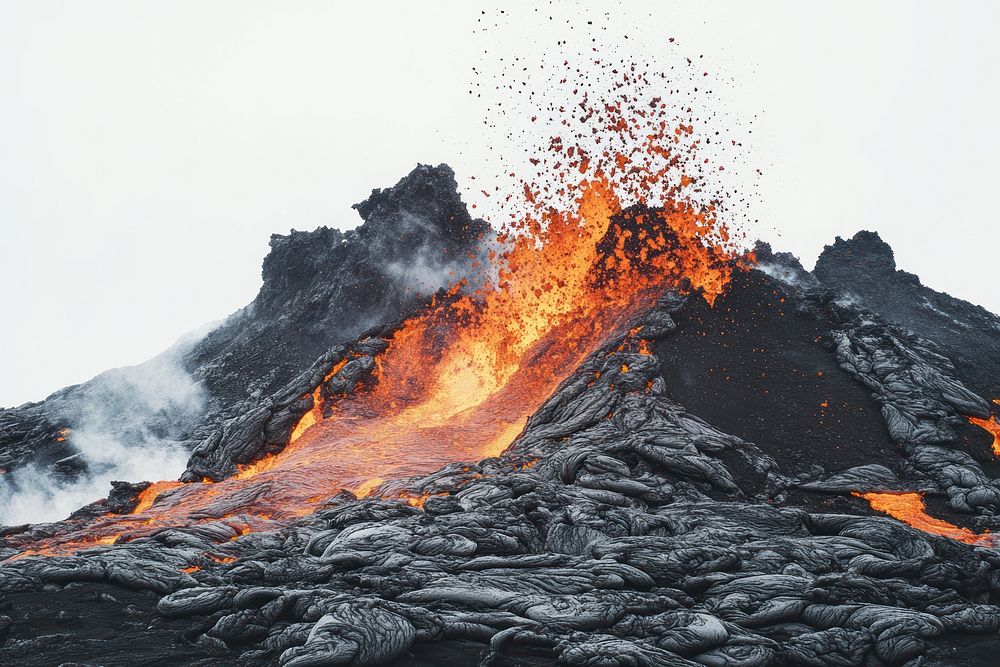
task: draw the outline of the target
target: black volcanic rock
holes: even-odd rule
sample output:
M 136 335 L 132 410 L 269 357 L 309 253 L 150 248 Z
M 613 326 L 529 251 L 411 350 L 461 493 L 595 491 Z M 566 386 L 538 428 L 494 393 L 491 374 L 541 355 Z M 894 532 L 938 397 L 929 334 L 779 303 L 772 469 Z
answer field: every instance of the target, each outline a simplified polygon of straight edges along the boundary
M 787 255 L 758 246 L 761 269 L 737 269 L 730 290 L 710 308 L 699 298 L 665 292 L 653 308 L 627 322 L 558 386 L 502 457 L 450 464 L 426 477 L 390 481 L 393 490 L 427 498 L 423 510 L 397 500 L 360 499 L 344 491 L 282 529 L 241 535 L 224 517 L 194 526 L 170 527 L 125 544 L 96 546 L 66 557 L 28 557 L 0 564 L 0 659 L 8 664 L 55 664 L 70 659 L 90 664 L 391 665 L 656 665 L 744 667 L 831 665 L 934 667 L 995 664 L 1000 615 L 1000 549 L 986 531 L 1000 531 L 1000 494 L 995 463 L 966 417 L 986 417 L 996 409 L 975 383 L 1000 373 L 999 361 L 985 355 L 974 373 L 948 357 L 948 337 L 910 303 L 884 316 L 874 305 L 878 283 L 907 297 L 925 295 L 927 288 L 895 272 L 890 253 L 869 235 L 857 246 L 830 250 L 813 277 Z M 382 322 L 351 339 L 335 341 L 299 365 L 289 355 L 287 373 L 272 374 L 217 416 L 192 458 L 186 479 L 230 474 L 234 467 L 281 448 L 317 386 L 329 400 L 366 386 L 395 329 L 389 316 Z M 875 511 L 851 491 L 921 491 L 931 515 L 984 535 L 974 545 L 924 532 Z M 270 288 L 347 299 L 351 292 L 307 286 L 314 269 L 337 281 L 337 269 L 289 261 L 285 277 L 280 252 L 271 262 Z M 403 215 L 401 203 L 427 187 L 418 177 L 393 192 L 377 192 L 358 209 L 371 222 Z M 5 530 L 0 559 L 60 530 L 55 524 Z M 281 338 L 293 325 L 282 320 L 279 291 L 259 303 L 260 329 Z M 955 318 L 975 329 L 993 316 L 940 294 Z M 322 322 L 333 306 L 322 300 L 292 309 Z M 975 334 L 984 346 L 1000 343 L 1000 334 L 985 326 Z M 120 505 L 139 488 L 119 486 L 111 502 Z M 233 353 L 227 363 L 259 364 L 256 356 Z M 321 385 L 331 366 L 349 358 L 340 375 Z M 254 350 L 235 330 L 219 338 Z M 324 231 L 327 253 L 339 237 Z M 232 390 L 221 376 L 215 396 Z M 295 235 L 280 250 L 294 253 Z
M 137 495 L 150 486 L 150 482 L 144 482 L 134 483 L 119 481 L 111 481 L 112 490 L 108 496 L 106 503 L 107 509 L 111 512 L 119 514 L 127 513 L 133 510 L 137 504 Z
M 893 249 L 875 232 L 861 230 L 848 240 L 837 237 L 832 245 L 827 245 L 815 264 L 814 271 L 818 279 L 832 286 L 838 281 L 838 276 L 852 275 L 854 283 L 877 283 L 888 278 L 913 284 L 919 284 L 919 279 L 912 274 L 897 271 Z
M 476 279 L 470 264 L 479 259 L 490 228 L 484 221 L 471 218 L 459 195 L 452 170 L 445 165 L 434 167 L 421 165 L 390 189 L 374 190 L 368 199 L 355 206 L 365 223 L 346 233 L 323 227 L 313 231 L 271 237 L 271 251 L 263 262 L 263 285 L 255 300 L 200 342 L 186 357 L 186 365 L 225 406 L 250 396 L 271 393 L 291 379 L 334 344 L 353 338 L 369 327 L 396 320 L 423 299 L 464 277 Z
M 1000 363 L 1000 317 L 981 307 L 924 286 L 916 275 L 897 269 L 892 248 L 873 232 L 861 231 L 849 240 L 838 239 L 831 245 L 826 247 L 816 263 L 814 274 L 821 283 L 892 321 L 935 343 L 956 367 L 959 374 L 969 387 L 987 397 L 1000 397 L 1000 375 L 995 370 Z M 992 267 L 984 267 L 983 274 L 985 279 Z
M 393 187 L 375 191 L 356 207 L 364 223 L 347 233 L 323 226 L 313 231 L 271 236 L 271 251 L 263 261 L 263 283 L 255 300 L 203 337 L 189 337 L 155 359 L 139 366 L 109 371 L 83 384 L 60 390 L 42 402 L 0 410 L 0 479 L 26 466 L 37 466 L 37 474 L 58 483 L 88 472 L 88 461 L 73 444 L 80 431 L 127 444 L 142 456 L 141 442 L 167 442 L 191 450 L 217 431 L 220 420 L 247 414 L 246 400 L 257 401 L 283 388 L 332 346 L 352 339 L 368 328 L 397 320 L 440 289 L 467 277 L 474 286 L 478 276 L 472 264 L 482 259 L 491 240 L 488 224 L 470 216 L 459 195 L 451 168 L 420 165 Z
M 754 248 L 753 253 L 756 262 L 757 268 L 773 278 L 801 287 L 815 287 L 817 283 L 816 278 L 804 268 L 798 258 L 788 252 L 775 252 L 769 243 L 757 241 Z
M 759 445 L 780 461 L 788 473 L 802 474 L 819 465 L 834 472 L 875 459 L 885 466 L 898 466 L 902 460 L 870 391 L 839 365 L 831 332 L 839 328 L 844 315 L 840 310 L 771 278 L 759 271 L 736 274 L 729 290 L 711 307 L 699 300 L 675 316 L 679 330 L 659 342 L 656 350 L 667 385 L 667 394 L 712 424 Z

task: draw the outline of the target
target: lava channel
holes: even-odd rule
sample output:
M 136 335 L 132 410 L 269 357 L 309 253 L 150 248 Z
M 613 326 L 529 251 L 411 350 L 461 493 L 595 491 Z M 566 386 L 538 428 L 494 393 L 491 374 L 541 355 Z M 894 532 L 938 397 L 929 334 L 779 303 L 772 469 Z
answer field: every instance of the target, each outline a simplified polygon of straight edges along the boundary
M 871 492 L 867 493 L 855 492 L 851 494 L 866 500 L 873 509 L 886 514 L 912 527 L 927 533 L 945 537 L 968 544 L 996 547 L 998 537 L 990 532 L 976 533 L 971 530 L 928 515 L 923 495 L 915 492 Z
M 968 416 L 967 419 L 970 423 L 981 428 L 989 433 L 993 437 L 992 448 L 993 454 L 1000 457 L 1000 423 L 995 414 L 986 419 L 982 419 L 974 417 Z M 1000 399 L 994 399 L 993 403 L 1000 406 Z

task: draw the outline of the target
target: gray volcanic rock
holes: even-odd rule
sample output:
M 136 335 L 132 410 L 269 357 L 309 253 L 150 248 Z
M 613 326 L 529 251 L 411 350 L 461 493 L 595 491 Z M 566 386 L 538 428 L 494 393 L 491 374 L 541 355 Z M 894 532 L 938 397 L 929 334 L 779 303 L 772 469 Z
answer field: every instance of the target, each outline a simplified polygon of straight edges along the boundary
M 144 456 L 144 450 L 171 448 L 181 457 L 217 431 L 219 421 L 235 416 L 246 417 L 246 400 L 257 401 L 280 390 L 334 344 L 351 340 L 370 327 L 397 320 L 440 289 L 466 277 L 472 286 L 482 277 L 472 266 L 481 261 L 493 238 L 486 222 L 471 218 L 458 193 L 453 171 L 447 166 L 418 166 L 391 189 L 376 190 L 356 207 L 364 223 L 347 233 L 326 227 L 271 237 L 271 250 L 263 262 L 263 284 L 255 300 L 206 334 L 188 336 L 158 358 L 139 366 L 109 371 L 86 383 L 60 390 L 44 401 L 0 411 L 0 485 L 17 485 L 16 471 L 30 465 L 37 469 L 29 477 L 51 478 L 52 483 L 71 482 L 82 473 L 100 474 L 107 467 L 80 449 L 80 438 L 90 435 L 96 449 L 107 449 L 107 442 L 118 442 L 133 456 Z
M 956 366 L 969 387 L 987 397 L 1000 397 L 1000 376 L 994 371 L 1000 362 L 1000 317 L 981 307 L 924 286 L 916 275 L 897 269 L 892 248 L 874 232 L 861 231 L 848 241 L 839 238 L 820 255 L 814 270 L 815 276 L 823 285 L 857 301 L 878 314 L 935 343 L 943 354 Z M 984 279 L 988 273 L 984 267 Z
M 302 415 L 313 407 L 312 390 L 323 383 L 325 376 L 334 365 L 350 356 L 351 360 L 323 388 L 333 396 L 345 394 L 353 390 L 359 382 L 366 382 L 374 366 L 374 357 L 385 350 L 388 344 L 382 336 L 390 334 L 394 325 L 386 325 L 366 331 L 357 341 L 334 347 L 313 363 L 308 370 L 300 374 L 274 394 L 261 400 L 252 398 L 239 404 L 234 416 L 225 420 L 194 449 L 182 480 L 195 481 L 205 478 L 222 479 L 236 472 L 236 465 L 249 463 L 281 450 L 288 441 L 292 430 Z
M 368 328 L 396 320 L 427 297 L 464 277 L 474 281 L 479 277 L 471 265 L 484 259 L 483 249 L 489 241 L 490 227 L 480 219 L 472 219 L 459 195 L 452 170 L 446 164 L 435 167 L 421 165 L 390 189 L 374 190 L 368 199 L 354 206 L 365 223 L 346 233 L 323 227 L 313 231 L 271 236 L 271 251 L 263 263 L 263 286 L 253 302 L 211 333 L 186 357 L 186 366 L 225 404 L 274 392 L 334 344 L 350 340 Z
M 502 457 L 453 463 L 426 477 L 388 481 L 381 489 L 427 499 L 421 509 L 397 500 L 334 495 L 309 514 L 272 531 L 240 535 L 226 517 L 193 526 L 170 527 L 124 544 L 95 546 L 68 557 L 25 557 L 0 563 L 0 661 L 11 664 L 56 664 L 71 659 L 91 664 L 198 664 L 196 660 L 245 665 L 696 665 L 746 667 L 777 665 L 992 665 L 1000 626 L 1000 548 L 989 532 L 1000 530 L 1000 484 L 982 432 L 965 419 L 987 417 L 997 409 L 975 384 L 983 375 L 1000 373 L 1000 364 L 986 358 L 975 376 L 950 359 L 943 346 L 899 321 L 842 299 L 821 276 L 809 276 L 790 257 L 761 250 L 765 270 L 737 269 L 730 290 L 709 307 L 698 297 L 665 292 L 652 309 L 627 322 L 558 386 Z M 220 477 L 281 447 L 318 386 L 328 402 L 371 385 L 376 360 L 396 330 L 388 323 L 329 346 L 274 388 L 244 398 L 209 430 L 192 458 L 185 478 Z M 967 543 L 923 532 L 875 511 L 851 491 L 921 491 L 930 515 L 981 534 Z M 55 524 L 7 530 L 0 559 L 61 529 Z M 375 195 L 361 212 L 395 211 L 395 198 Z M 113 598 L 90 622 L 88 612 L 104 594 Z M 137 488 L 119 485 L 113 500 L 123 503 Z M 331 366 L 343 360 L 353 363 L 323 384 Z

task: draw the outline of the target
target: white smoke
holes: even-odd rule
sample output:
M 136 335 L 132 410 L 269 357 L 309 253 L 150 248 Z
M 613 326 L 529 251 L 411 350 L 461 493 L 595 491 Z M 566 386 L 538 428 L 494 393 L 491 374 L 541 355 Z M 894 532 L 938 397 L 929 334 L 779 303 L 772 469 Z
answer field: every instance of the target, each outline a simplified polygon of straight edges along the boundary
M 859 306 L 863 304 L 861 297 L 854 293 L 849 291 L 845 291 L 837 295 L 837 298 L 834 299 L 834 303 L 842 307 L 848 307 Z
M 442 288 L 448 288 L 463 279 L 468 280 L 471 289 L 475 289 L 486 284 L 495 283 L 497 279 L 497 269 L 488 260 L 488 250 L 499 251 L 501 248 L 492 234 L 481 240 L 474 252 L 477 265 L 473 267 L 473 260 L 466 256 L 456 257 L 448 261 L 443 261 L 441 257 L 441 242 L 435 239 L 438 231 L 431 223 L 422 217 L 402 210 L 399 222 L 400 228 L 415 227 L 423 227 L 431 230 L 426 234 L 427 240 L 404 261 L 391 262 L 384 265 L 384 270 L 399 282 L 412 288 L 420 294 L 429 295 Z
M 72 426 L 65 436 L 77 453 L 66 456 L 65 463 L 86 463 L 86 473 L 71 479 L 35 466 L 20 468 L 0 478 L 0 526 L 61 520 L 80 507 L 107 496 L 112 480 L 135 482 L 175 479 L 184 471 L 189 453 L 178 440 L 203 416 L 207 398 L 205 390 L 182 366 L 183 356 L 218 323 L 213 324 L 185 336 L 165 352 L 142 364 L 107 371 L 80 387 L 57 393 L 46 402 L 46 410 L 57 413 Z
M 385 272 L 400 282 L 412 288 L 420 294 L 432 294 L 441 288 L 449 286 L 464 277 L 461 272 L 457 273 L 455 265 L 430 261 L 426 253 L 420 252 L 415 261 L 406 263 L 400 262 L 393 262 L 385 265 Z
M 803 287 L 808 286 L 803 283 L 800 271 L 790 266 L 782 264 L 761 262 L 754 267 L 770 277 L 785 283 L 794 287 Z

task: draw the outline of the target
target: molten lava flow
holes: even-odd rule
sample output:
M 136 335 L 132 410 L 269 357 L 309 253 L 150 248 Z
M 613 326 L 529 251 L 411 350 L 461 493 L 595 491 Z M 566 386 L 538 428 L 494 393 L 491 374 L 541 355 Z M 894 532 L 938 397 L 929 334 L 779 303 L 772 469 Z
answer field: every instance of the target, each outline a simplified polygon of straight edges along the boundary
M 926 507 L 922 494 L 911 492 L 860 493 L 855 491 L 853 495 L 862 498 L 868 502 L 874 510 L 882 512 L 918 530 L 970 544 L 994 546 L 997 538 L 989 533 L 977 534 L 967 528 L 957 526 L 946 521 L 929 516 L 926 512 Z
M 728 242 L 728 232 L 716 219 L 716 205 L 697 203 L 683 193 L 697 181 L 691 178 L 669 179 L 692 149 L 681 140 L 691 134 L 690 126 L 670 127 L 664 119 L 666 106 L 657 98 L 630 117 L 620 99 L 589 115 L 580 132 L 603 132 L 613 137 L 638 137 L 636 148 L 589 157 L 562 139 L 552 147 L 571 169 L 557 172 L 560 196 L 571 195 L 572 204 L 563 210 L 546 204 L 547 187 L 525 185 L 526 213 L 499 236 L 503 250 L 491 257 L 492 281 L 475 293 L 461 295 L 458 284 L 444 299 L 433 303 L 394 332 L 388 349 L 377 357 L 372 389 L 357 388 L 351 396 L 330 396 L 324 388 L 352 359 L 339 361 L 312 394 L 313 406 L 293 428 L 286 447 L 217 483 L 158 482 L 142 492 L 133 515 L 108 515 L 80 526 L 67 522 L 58 536 L 41 544 L 24 544 L 29 553 L 63 553 L 100 541 L 131 540 L 170 526 L 186 526 L 213 521 L 228 524 L 236 536 L 306 515 L 344 488 L 360 496 L 391 494 L 420 507 L 427 497 L 388 489 L 393 481 L 428 474 L 448 463 L 501 455 L 523 428 L 526 421 L 572 370 L 668 288 L 698 292 L 711 303 L 725 289 L 738 256 Z
M 313 401 L 313 406 L 309 412 L 305 413 L 296 425 L 291 434 L 289 442 L 293 443 L 306 431 L 312 426 L 323 419 L 323 407 L 325 400 L 321 390 L 322 386 L 340 371 L 347 364 L 348 359 L 344 358 L 334 366 L 321 383 L 317 386 L 312 395 Z
M 1000 456 L 1000 423 L 995 415 L 991 415 L 989 419 L 981 419 L 969 416 L 967 418 L 970 423 L 983 429 L 992 435 L 993 439 L 992 446 L 992 451 L 996 456 Z M 1000 399 L 995 399 L 994 403 L 1000 406 Z
M 182 482 L 161 481 L 152 484 L 140 493 L 138 497 L 138 505 L 133 509 L 133 514 L 144 514 L 162 493 L 170 489 L 176 488 L 182 485 Z

